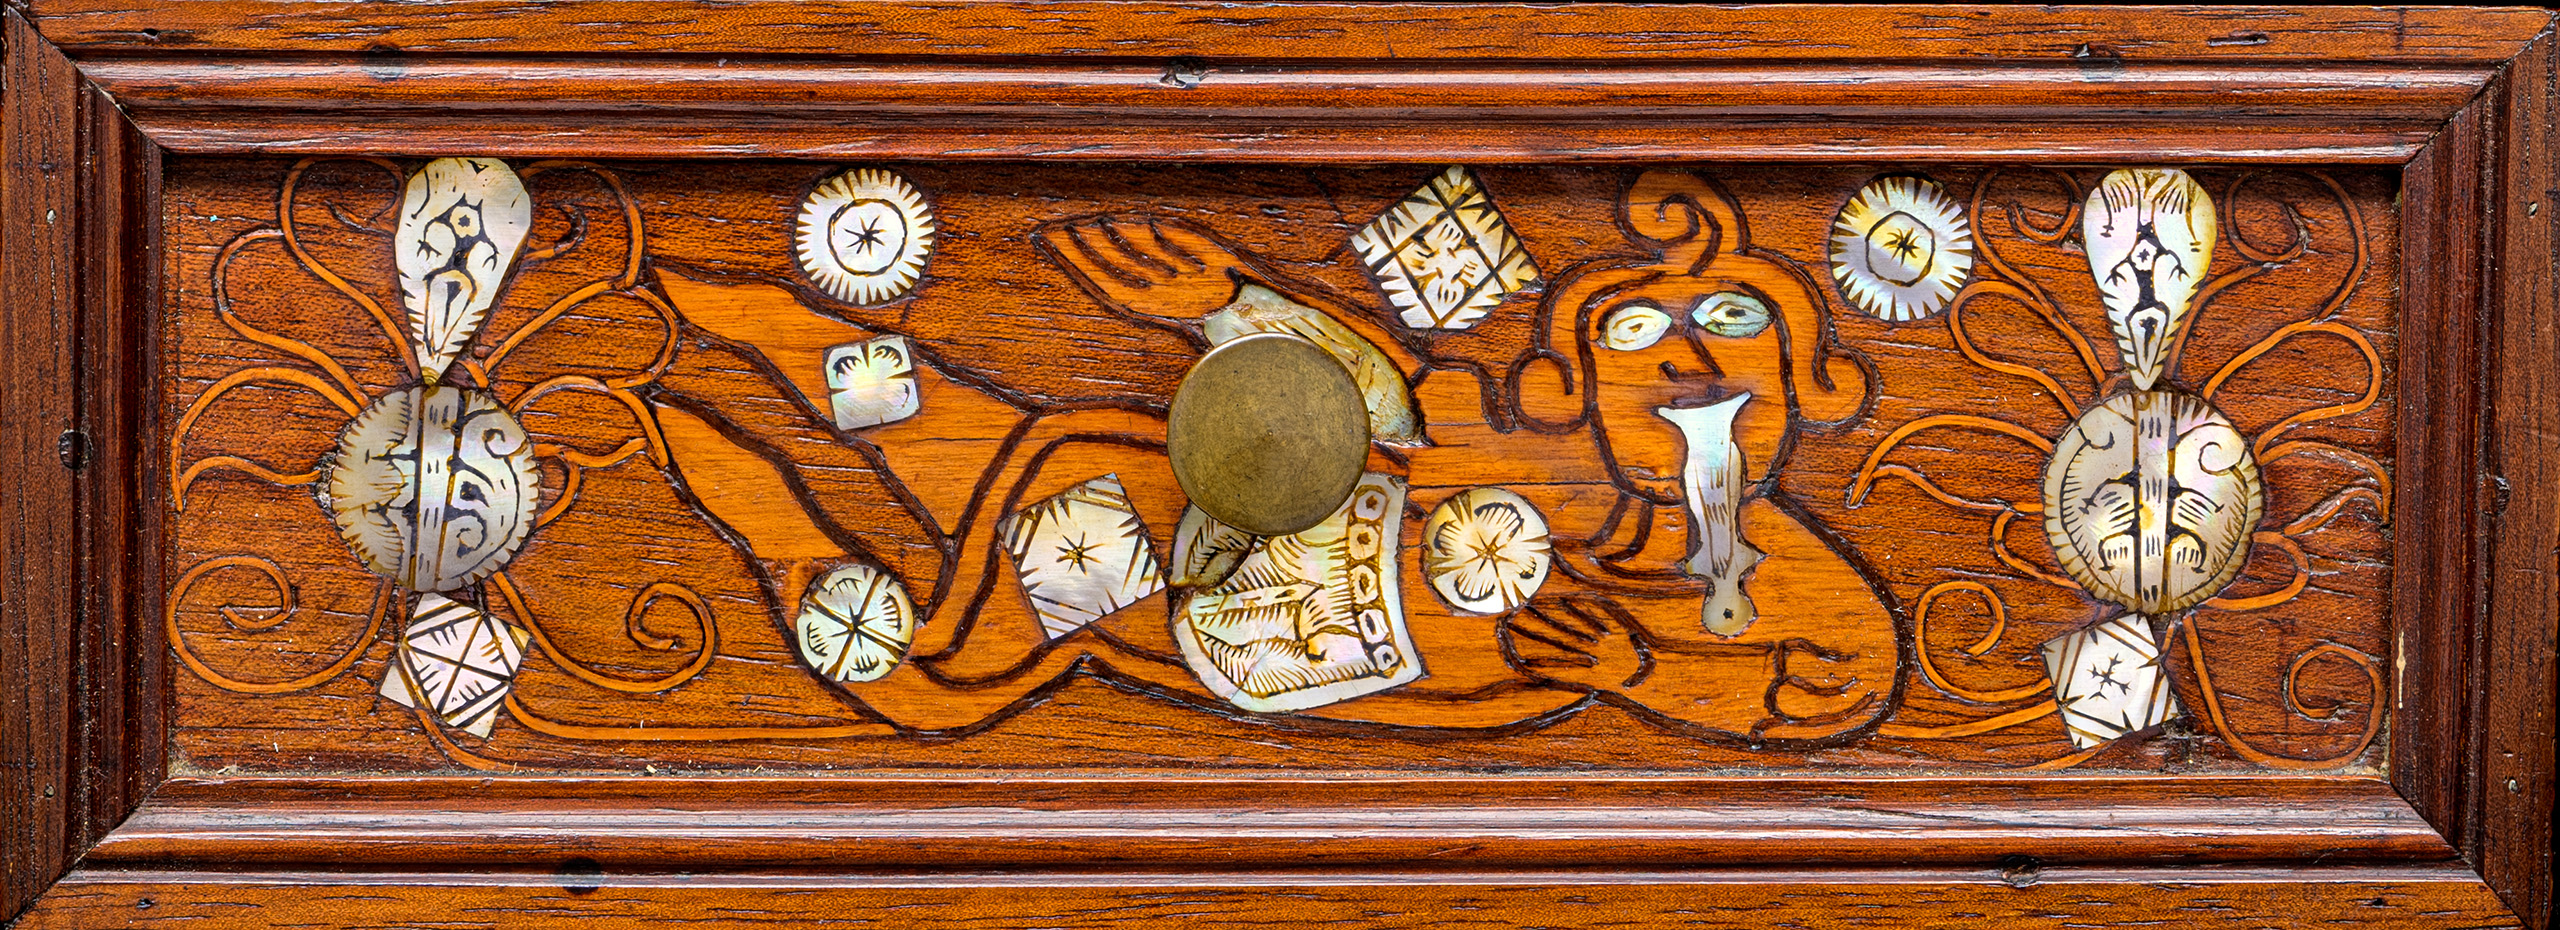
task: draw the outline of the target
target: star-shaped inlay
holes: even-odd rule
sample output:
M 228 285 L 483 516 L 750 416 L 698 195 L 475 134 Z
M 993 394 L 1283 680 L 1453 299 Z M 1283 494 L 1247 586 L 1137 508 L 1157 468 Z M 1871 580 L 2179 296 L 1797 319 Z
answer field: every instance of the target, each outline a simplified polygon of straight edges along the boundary
M 861 230 L 857 232 L 854 247 L 858 251 L 867 253 L 885 244 L 885 232 L 877 217 L 867 217 Z
M 1087 535 L 1081 534 L 1071 539 L 1063 539 L 1058 548 L 1059 558 L 1079 572 L 1089 573 L 1090 567 L 1096 559 L 1095 551 L 1099 545 L 1087 542 Z
M 1894 232 L 1886 243 L 1887 247 L 1899 257 L 1907 261 L 1919 252 L 1919 245 L 1915 238 L 1908 230 Z

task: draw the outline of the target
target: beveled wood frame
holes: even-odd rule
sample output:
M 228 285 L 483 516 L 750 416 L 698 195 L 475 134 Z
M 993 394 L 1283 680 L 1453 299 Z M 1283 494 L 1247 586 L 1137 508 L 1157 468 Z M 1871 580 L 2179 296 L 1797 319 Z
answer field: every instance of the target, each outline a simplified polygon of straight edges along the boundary
M 1757 926 L 1778 918 L 2017 926 L 2092 914 L 2196 924 L 2361 920 L 2407 926 L 2550 925 L 2555 621 L 2560 618 L 2560 179 L 2560 79 L 2551 12 L 2531 9 L 1519 6 L 1215 2 L 759 0 L 441 0 L 396 6 L 302 0 L 139 5 L 86 0 L 11 0 L 6 10 L 6 150 L 0 201 L 0 604 L 0 917 L 33 926 L 363 924 L 439 910 L 531 922 L 639 923 L 669 913 L 744 925 L 898 908 L 899 920 L 996 925 L 1463 919 L 1546 925 L 1681 921 Z M 1945 160 L 2398 165 L 2404 214 L 2391 760 L 2385 777 L 1328 778 L 1123 782 L 1091 777 L 810 779 L 171 777 L 165 765 L 168 648 L 158 628 L 160 521 L 153 395 L 157 188 L 162 153 L 1340 161 Z

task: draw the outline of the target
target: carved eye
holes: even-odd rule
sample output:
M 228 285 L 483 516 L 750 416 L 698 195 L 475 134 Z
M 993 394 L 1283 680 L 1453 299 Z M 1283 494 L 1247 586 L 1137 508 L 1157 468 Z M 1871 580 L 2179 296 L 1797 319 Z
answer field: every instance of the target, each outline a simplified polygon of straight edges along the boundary
M 1648 348 L 1660 340 L 1671 328 L 1672 318 L 1659 308 L 1649 303 L 1638 302 L 1627 304 L 1610 311 L 1604 319 L 1600 335 L 1600 343 L 1607 348 L 1619 351 L 1634 351 Z
M 1767 328 L 1771 320 L 1770 308 L 1758 298 L 1738 292 L 1726 291 L 1713 294 L 1701 300 L 1692 311 L 1692 317 L 1697 325 L 1712 335 L 1728 338 L 1749 338 L 1757 336 Z

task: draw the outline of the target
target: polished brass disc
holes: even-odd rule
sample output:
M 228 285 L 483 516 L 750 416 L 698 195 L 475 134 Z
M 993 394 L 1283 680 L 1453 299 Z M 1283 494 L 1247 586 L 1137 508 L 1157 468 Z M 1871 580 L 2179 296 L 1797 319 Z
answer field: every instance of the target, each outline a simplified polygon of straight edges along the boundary
M 1287 535 L 1310 528 L 1331 515 L 1349 496 L 1363 472 L 1370 437 L 1367 413 L 1357 386 L 1341 362 L 1310 341 L 1285 333 L 1249 335 L 1216 347 L 1194 365 L 1175 394 L 1168 421 L 1168 450 L 1175 477 L 1194 505 L 1222 522 L 1259 535 Z

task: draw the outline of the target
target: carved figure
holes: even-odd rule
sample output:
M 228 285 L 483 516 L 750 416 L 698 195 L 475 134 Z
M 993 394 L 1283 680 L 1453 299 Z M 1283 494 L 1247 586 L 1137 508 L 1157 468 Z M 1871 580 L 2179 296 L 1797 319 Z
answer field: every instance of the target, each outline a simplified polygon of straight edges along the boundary
M 980 726 L 1077 667 L 1180 700 L 1412 726 L 1509 727 L 1596 700 L 1620 704 L 1667 726 L 1743 744 L 1844 739 L 1889 711 L 1900 677 L 1895 614 L 1873 583 L 1789 501 L 1776 478 L 1799 429 L 1857 416 L 1869 384 L 1856 359 L 1832 345 L 1815 279 L 1790 263 L 1750 251 L 1748 232 L 1731 198 L 1693 175 L 1658 171 L 1636 178 L 1619 205 L 1640 255 L 1572 268 L 1536 313 L 1547 334 L 1507 378 L 1499 408 L 1477 410 L 1483 384 L 1442 366 L 1383 310 L 1285 272 L 1185 220 L 1113 216 L 1052 223 L 1038 231 L 1042 251 L 1108 307 L 1206 346 L 1243 333 L 1278 329 L 1313 338 L 1346 363 L 1369 397 L 1380 480 L 1413 481 L 1417 506 L 1436 505 L 1462 489 L 1432 485 L 1435 475 L 1481 485 L 1492 462 L 1605 461 L 1569 503 L 1550 490 L 1514 489 L 1552 524 L 1555 570 L 1525 603 L 1443 604 L 1423 572 L 1424 509 L 1390 508 L 1378 564 L 1398 576 L 1366 589 L 1331 573 L 1357 571 L 1361 558 L 1280 570 L 1281 541 L 1223 534 L 1186 517 L 1162 457 L 1163 423 L 1158 410 L 1026 408 L 985 465 L 952 474 L 950 423 L 934 423 L 951 402 L 987 407 L 981 379 L 912 338 L 923 414 L 895 426 L 852 434 L 902 475 L 946 471 L 908 482 L 980 487 L 956 515 L 948 579 L 904 579 L 932 590 L 909 661 L 876 681 L 839 683 L 862 704 L 904 728 L 939 731 Z M 1162 541 L 1175 589 L 1111 603 L 1072 627 L 1053 623 L 998 539 L 1032 504 L 1112 474 L 1138 526 Z M 671 277 L 670 298 L 695 322 L 782 360 L 868 337 L 853 328 L 764 325 L 692 308 L 737 301 Z M 791 518 L 763 511 L 795 506 L 788 494 L 723 493 L 759 558 L 772 558 L 755 528 Z M 1271 610 L 1335 594 L 1396 598 L 1367 637 L 1361 609 Z M 1379 666 L 1382 645 L 1402 671 L 1343 692 L 1336 676 Z M 781 569 L 785 601 L 836 552 Z M 679 465 L 726 454 L 669 431 Z M 1043 550 L 1043 572 L 1055 573 L 1079 540 L 1062 537 Z M 1260 564 L 1274 573 L 1243 587 L 1220 584 Z M 795 375 L 813 406 L 826 389 L 810 375 Z M 1182 655 L 1155 650 L 1170 622 Z

